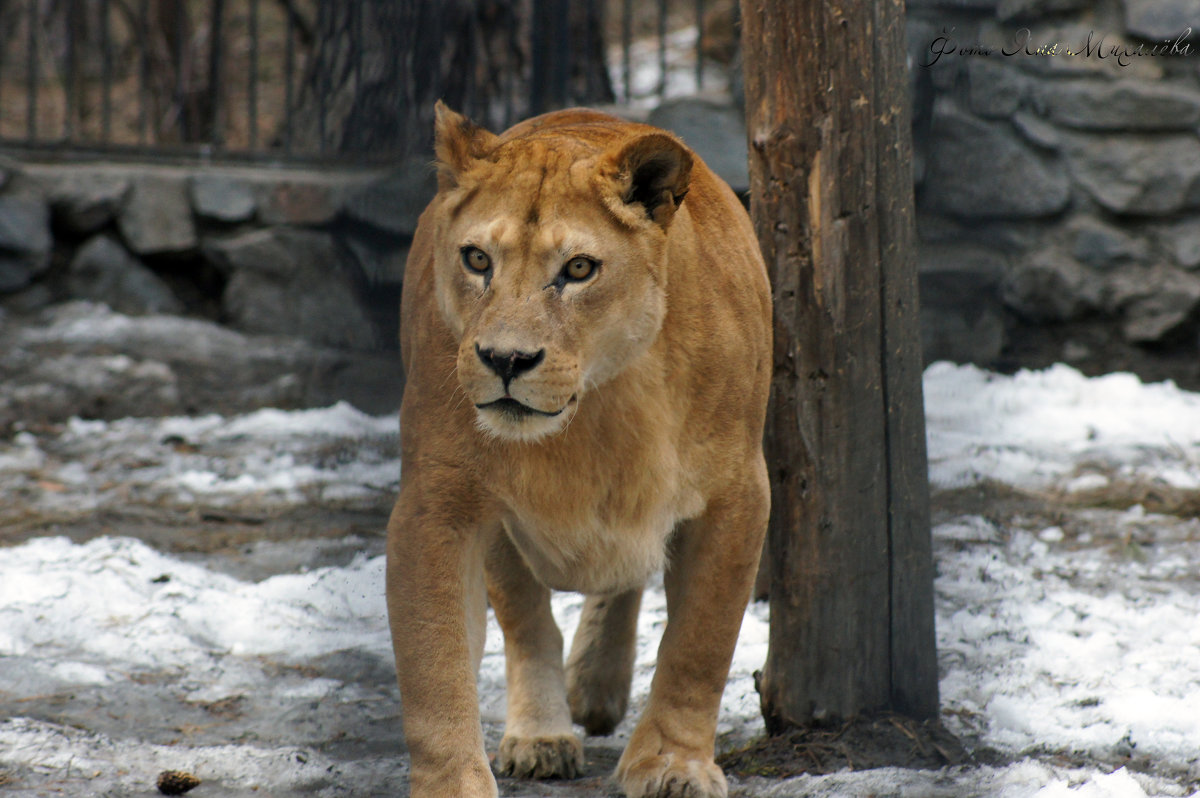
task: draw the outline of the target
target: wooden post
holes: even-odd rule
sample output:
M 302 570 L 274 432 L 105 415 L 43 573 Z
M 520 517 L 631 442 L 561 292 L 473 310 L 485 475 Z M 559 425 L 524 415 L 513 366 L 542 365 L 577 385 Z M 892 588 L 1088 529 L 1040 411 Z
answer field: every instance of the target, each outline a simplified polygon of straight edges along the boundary
M 936 716 L 938 707 L 936 652 L 933 623 L 932 569 L 917 297 L 909 111 L 906 93 L 903 0 L 741 0 L 753 217 L 772 281 L 775 317 L 774 379 L 766 437 L 774 500 L 766 555 L 770 574 L 771 627 L 769 653 L 759 684 L 768 730 L 835 722 L 886 709 L 922 719 Z

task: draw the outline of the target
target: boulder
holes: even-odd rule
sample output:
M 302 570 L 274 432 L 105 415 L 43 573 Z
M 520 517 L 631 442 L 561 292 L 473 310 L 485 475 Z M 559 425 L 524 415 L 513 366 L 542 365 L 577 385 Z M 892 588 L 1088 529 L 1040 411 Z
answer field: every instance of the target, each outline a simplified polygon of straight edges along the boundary
M 1125 270 L 1108 283 L 1109 305 L 1121 314 L 1121 328 L 1124 338 L 1131 343 L 1147 344 L 1164 342 L 1195 323 L 1200 303 L 1200 277 L 1169 267 L 1160 266 L 1147 269 Z
M 1060 150 L 1062 139 L 1058 128 L 1032 113 L 1022 110 L 1013 114 L 1011 119 L 1014 129 L 1027 141 L 1037 147 L 1053 151 Z
M 289 408 L 327 406 L 344 399 L 370 414 L 393 412 L 399 405 L 403 384 L 397 354 L 353 352 L 320 347 L 295 337 L 245 335 L 213 322 L 168 315 L 128 316 L 89 302 L 73 302 L 52 307 L 25 323 L 0 325 L 0 379 L 6 387 L 0 398 L 0 427 L 16 422 L 60 421 L 73 416 L 109 418 L 214 413 L 241 413 L 264 407 Z
M 110 235 L 99 235 L 86 242 L 76 253 L 69 266 L 66 283 L 72 297 L 100 302 L 119 312 L 136 315 L 151 313 L 183 313 L 184 307 L 165 282 L 133 256 Z
M 437 185 L 436 174 L 427 158 L 413 158 L 405 162 L 402 166 L 350 193 L 344 203 L 344 211 L 351 218 L 385 232 L 399 236 L 410 237 L 414 234 L 419 216 L 436 193 Z
M 1129 32 L 1133 35 L 1158 42 L 1169 39 L 1173 41 L 1189 27 L 1195 29 L 1200 23 L 1200 0 L 1124 0 L 1126 26 Z M 1195 46 L 1191 54 L 1195 55 Z
M 1057 248 L 1050 248 L 1029 253 L 1017 261 L 1002 280 L 1000 293 L 1004 304 L 1027 321 L 1038 323 L 1056 323 L 1076 320 L 1095 309 L 1100 300 L 1098 287 L 1092 274 L 1069 254 Z
M 68 170 L 56 175 L 48 195 L 55 220 L 63 229 L 80 236 L 91 234 L 112 223 L 117 216 L 131 189 L 131 181 L 128 173 L 109 170 L 80 170 Z
M 1194 134 L 1179 134 L 1110 136 L 1076 134 L 1068 137 L 1065 147 L 1073 176 L 1101 206 L 1115 213 L 1147 215 L 1170 214 L 1200 206 L 1200 140 Z
M 1008 59 L 974 58 L 967 65 L 970 111 L 981 116 L 999 118 L 1011 116 L 1019 108 L 1030 92 L 1030 79 L 1008 63 Z
M 346 180 L 336 175 L 325 176 L 317 173 L 303 172 L 292 178 L 258 182 L 255 190 L 260 220 L 270 225 L 318 226 L 330 223 L 338 216 L 342 209 L 344 199 L 349 190 Z
M 1030 147 L 1005 127 L 987 123 L 954 108 L 947 102 L 939 101 L 935 109 L 929 149 L 930 162 L 922 194 L 923 203 L 930 209 L 961 218 L 993 219 L 998 218 L 1016 219 L 1045 217 L 1059 213 L 1067 207 L 1070 199 L 1070 184 L 1067 170 L 1059 158 Z
M 85 355 L 57 355 L 37 359 L 30 369 L 5 380 L 8 388 L 0 402 L 0 425 L 6 426 L 16 420 L 63 420 L 70 417 L 95 418 L 142 417 L 181 411 L 178 380 L 171 369 L 161 362 L 136 360 L 126 355 L 95 354 Z
M 117 221 L 122 235 L 131 250 L 140 256 L 184 252 L 194 249 L 198 243 L 187 188 L 187 177 L 181 174 L 152 171 L 133 176 L 131 189 L 120 210 Z
M 749 188 L 747 132 L 744 119 L 740 111 L 731 105 L 695 97 L 686 97 L 666 101 L 652 111 L 647 120 L 649 124 L 672 131 L 700 156 L 709 167 L 738 193 L 745 193 Z
M 999 19 L 1004 21 L 1019 20 L 1033 20 L 1040 19 L 1046 16 L 1087 9 L 1092 6 L 1094 0 L 1001 0 L 997 8 L 996 14 Z
M 0 292 L 6 293 L 19 290 L 27 286 L 49 267 L 53 240 L 51 235 L 49 210 L 46 202 L 36 195 L 28 194 L 0 194 Z
M 1085 130 L 1124 131 L 1152 130 L 1157 131 L 1190 130 L 1200 124 L 1200 92 L 1169 85 L 1163 85 L 1137 80 L 1106 81 L 1102 80 L 1073 80 L 1069 81 L 1047 81 L 1038 84 L 1034 91 L 1034 100 L 1043 115 L 1062 126 Z
M 1150 257 L 1150 248 L 1147 241 L 1133 236 L 1116 227 L 1089 216 L 1081 216 L 1067 225 L 1067 232 L 1071 242 L 1073 257 L 1096 270 L 1107 271 L 1124 265 L 1145 263 Z
M 329 234 L 283 227 L 250 232 L 230 239 L 211 242 L 205 249 L 206 258 L 230 275 L 222 297 L 223 311 L 230 324 L 237 329 L 251 333 L 293 335 L 327 346 L 361 349 L 374 347 L 378 337 L 361 297 L 361 281 L 348 257 Z
M 922 344 L 925 361 L 947 360 L 985 365 L 994 363 L 1002 351 L 1005 341 L 1005 327 L 1002 307 L 998 298 L 998 284 L 1007 267 L 1007 257 L 995 248 L 964 244 L 941 244 L 921 243 L 918 254 Z
M 1171 254 L 1177 264 L 1189 270 L 1194 270 L 1200 267 L 1200 226 L 1195 218 L 1185 218 L 1164 226 L 1157 231 L 1157 238 L 1163 248 Z
M 22 290 L 31 284 L 35 270 L 25 257 L 0 252 L 0 294 L 5 294 Z
M 0 194 L 0 250 L 15 253 L 35 255 L 47 255 L 53 246 L 53 241 L 50 228 L 50 218 L 48 205 L 41 197 L 30 194 Z
M 224 223 L 236 223 L 251 220 L 257 209 L 257 201 L 254 188 L 248 180 L 226 174 L 201 173 L 192 177 L 189 183 L 190 197 L 193 209 L 198 217 Z
M 994 11 L 1003 0 L 907 0 L 906 6 L 910 9 L 944 9 L 978 11 Z

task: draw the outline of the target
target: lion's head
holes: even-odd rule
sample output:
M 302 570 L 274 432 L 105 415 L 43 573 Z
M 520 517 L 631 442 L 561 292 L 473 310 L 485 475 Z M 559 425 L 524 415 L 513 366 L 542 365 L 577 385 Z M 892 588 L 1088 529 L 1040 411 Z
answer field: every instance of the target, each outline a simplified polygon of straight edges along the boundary
M 438 103 L 436 133 L 439 187 L 434 245 L 434 268 L 439 309 L 458 341 L 457 376 L 484 430 L 502 439 L 532 441 L 565 429 L 590 391 L 614 378 L 646 351 L 658 335 L 666 313 L 667 230 L 687 190 L 693 158 L 676 138 L 661 132 L 639 132 L 616 144 L 589 140 L 586 124 L 571 127 L 570 137 L 530 123 L 521 134 L 500 139 Z

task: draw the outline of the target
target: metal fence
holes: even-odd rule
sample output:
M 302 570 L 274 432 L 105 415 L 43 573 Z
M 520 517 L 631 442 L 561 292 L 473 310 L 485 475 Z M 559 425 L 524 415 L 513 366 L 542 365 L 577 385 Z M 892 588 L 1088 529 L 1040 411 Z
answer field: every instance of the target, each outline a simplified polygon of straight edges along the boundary
M 86 152 L 287 160 L 338 158 L 346 152 L 327 134 L 327 128 L 347 121 L 336 112 L 364 92 L 379 90 L 364 75 L 378 59 L 360 4 L 329 0 L 0 0 L 0 147 L 63 154 Z M 586 14 L 571 0 L 458 0 L 467 18 L 487 33 L 475 35 L 483 46 L 499 41 L 516 52 L 506 63 L 504 122 L 549 108 L 602 99 L 636 106 L 713 86 L 733 31 L 711 35 L 724 26 L 710 22 L 737 6 L 732 0 L 586 0 Z M 604 72 L 573 80 L 572 49 L 580 40 L 580 18 Z M 377 159 L 394 155 L 387 145 L 366 154 Z M 439 35 L 420 29 L 408 32 L 418 41 Z M 338 23 L 350 40 L 335 47 Z M 469 94 L 459 100 L 469 111 L 475 100 Z M 459 65 L 446 62 L 442 72 L 452 74 Z M 447 0 L 414 0 L 438 6 Z

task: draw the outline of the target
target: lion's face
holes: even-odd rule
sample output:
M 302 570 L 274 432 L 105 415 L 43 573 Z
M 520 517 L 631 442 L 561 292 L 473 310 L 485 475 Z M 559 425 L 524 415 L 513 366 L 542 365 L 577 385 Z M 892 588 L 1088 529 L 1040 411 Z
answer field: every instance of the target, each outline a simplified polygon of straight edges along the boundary
M 666 311 L 666 228 L 687 176 L 686 152 L 667 136 L 614 152 L 590 152 L 578 146 L 560 148 L 520 139 L 502 144 L 455 115 L 451 120 L 440 119 L 438 142 L 442 180 L 435 258 L 437 296 L 443 317 L 458 339 L 457 376 L 483 430 L 503 439 L 533 441 L 564 430 L 591 390 L 615 377 L 649 348 L 659 333 Z

